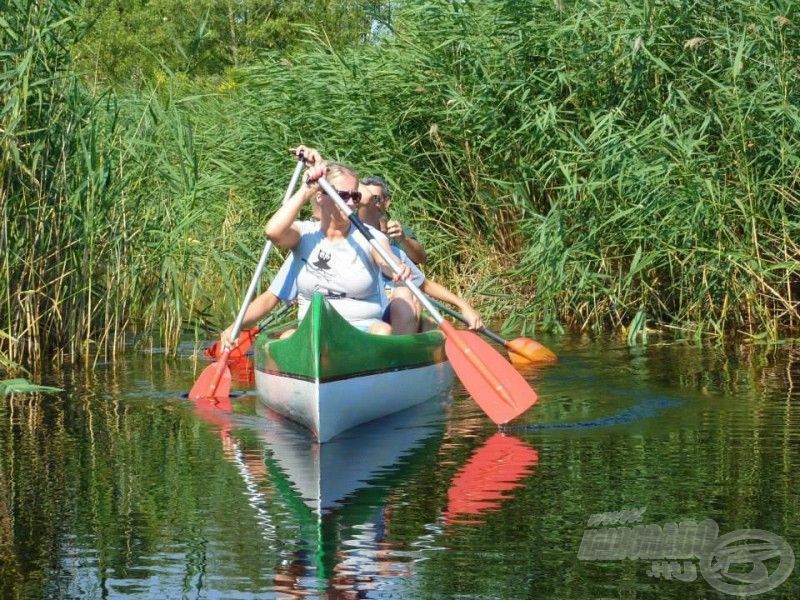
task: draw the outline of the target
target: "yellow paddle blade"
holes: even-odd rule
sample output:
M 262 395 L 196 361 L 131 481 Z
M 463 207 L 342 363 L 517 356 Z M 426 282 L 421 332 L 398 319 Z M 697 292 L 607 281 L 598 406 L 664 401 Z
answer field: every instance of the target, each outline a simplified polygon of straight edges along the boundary
M 505 342 L 509 357 L 512 363 L 516 365 L 539 364 L 554 364 L 558 362 L 558 358 L 553 352 L 543 345 L 530 338 L 524 337 L 520 337 L 513 340 Z

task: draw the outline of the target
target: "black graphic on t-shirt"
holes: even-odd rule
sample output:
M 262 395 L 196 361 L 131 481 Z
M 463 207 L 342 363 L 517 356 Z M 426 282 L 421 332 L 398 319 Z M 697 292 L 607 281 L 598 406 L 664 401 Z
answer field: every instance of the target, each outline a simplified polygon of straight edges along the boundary
M 316 277 L 322 280 L 314 285 L 314 292 L 320 293 L 330 299 L 339 299 L 348 297 L 346 292 L 333 290 L 325 286 L 323 282 L 329 282 L 335 285 L 335 274 L 329 264 L 331 258 L 331 254 L 320 249 L 316 260 L 312 264 L 306 258 L 301 258 L 302 262 L 305 263 L 307 269 Z
M 332 254 L 320 251 L 318 259 L 312 263 L 305 258 L 301 259 L 309 273 L 318 279 L 325 282 L 334 282 L 336 278 L 336 274 L 328 263 Z
M 324 270 L 330 270 L 331 268 L 329 262 L 331 258 L 331 254 L 323 251 L 321 248 L 318 253 L 317 259 L 312 264 L 318 268 Z

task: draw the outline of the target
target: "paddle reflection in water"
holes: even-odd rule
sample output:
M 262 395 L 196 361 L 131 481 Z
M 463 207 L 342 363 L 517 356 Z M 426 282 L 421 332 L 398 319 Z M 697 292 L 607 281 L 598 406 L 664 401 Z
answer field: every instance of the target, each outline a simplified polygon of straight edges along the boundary
M 485 521 L 479 515 L 500 509 L 503 502 L 508 499 L 511 491 L 521 486 L 523 479 L 534 471 L 539 459 L 539 453 L 526 443 L 513 436 L 497 432 L 479 447 L 455 477 L 448 491 L 448 504 L 444 515 L 446 523 L 479 524 Z

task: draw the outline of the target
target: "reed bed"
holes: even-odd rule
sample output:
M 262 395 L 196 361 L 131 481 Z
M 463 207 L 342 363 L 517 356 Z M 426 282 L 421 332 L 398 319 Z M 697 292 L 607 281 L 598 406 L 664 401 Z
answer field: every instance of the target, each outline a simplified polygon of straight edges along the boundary
M 800 148 L 798 21 L 793 4 L 776 2 L 699 2 L 690 7 L 667 1 L 555 4 L 521 0 L 394 2 L 390 29 L 376 31 L 362 43 L 337 48 L 308 31 L 308 43 L 289 53 L 266 53 L 255 63 L 200 82 L 166 72 L 145 91 L 88 92 L 73 69 L 68 49 L 81 34 L 69 19 L 77 4 L 66 0 L 42 4 L 18 0 L 0 25 L 8 50 L 2 60 L 2 254 L 0 356 L 6 365 L 61 350 L 73 357 L 112 352 L 131 338 L 173 352 L 186 331 L 216 330 L 232 317 L 263 242 L 260 227 L 279 202 L 293 166 L 285 148 L 299 142 L 319 146 L 326 155 L 355 164 L 363 174 L 385 174 L 394 188 L 394 214 L 417 229 L 432 256 L 427 273 L 471 297 L 488 315 L 507 316 L 507 330 L 616 331 L 638 344 L 655 329 L 690 337 L 741 335 L 774 340 L 797 327 Z
M 683 337 L 734 334 L 773 339 L 798 326 L 798 178 L 800 174 L 798 92 L 798 32 L 792 5 L 760 2 L 699 3 L 691 10 L 670 2 L 589 3 L 567 8 L 535 2 L 414 2 L 396 11 L 393 30 L 371 46 L 338 50 L 319 43 L 289 64 L 283 59 L 253 67 L 245 76 L 263 99 L 263 110 L 280 114 L 306 140 L 321 140 L 366 171 L 386 172 L 396 186 L 403 215 L 419 222 L 425 241 L 432 240 L 433 272 L 451 280 L 456 269 L 471 273 L 458 282 L 496 313 L 511 313 L 509 329 L 619 330 L 632 343 L 646 339 L 648 328 L 671 330 Z
M 225 224 L 246 218 L 246 214 L 234 214 L 236 189 L 247 182 L 227 160 L 234 138 L 213 140 L 214 152 L 197 152 L 193 97 L 173 98 L 171 87 L 154 85 L 147 94 L 89 94 L 72 68 L 69 46 L 82 35 L 73 18 L 78 5 L 70 1 L 45 3 L 18 1 L 2 22 L 4 39 L 13 42 L 3 61 L 2 166 L 2 321 L 0 325 L 0 366 L 10 371 L 48 355 L 107 357 L 133 337 L 139 344 L 174 352 L 185 329 L 205 325 L 209 308 L 219 302 L 224 284 L 232 285 L 249 266 L 225 257 L 231 236 Z M 211 109 L 218 129 L 226 127 L 226 136 L 238 130 Z

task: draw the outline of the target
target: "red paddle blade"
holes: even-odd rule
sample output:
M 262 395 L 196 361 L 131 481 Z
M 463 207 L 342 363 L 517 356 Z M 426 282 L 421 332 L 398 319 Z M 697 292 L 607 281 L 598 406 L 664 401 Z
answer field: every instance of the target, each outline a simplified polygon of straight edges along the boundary
M 239 344 L 231 351 L 231 359 L 238 359 L 245 358 L 251 347 L 257 328 L 252 330 L 249 330 L 241 334 Z
M 231 374 L 227 362 L 228 357 L 227 353 L 223 353 L 219 360 L 205 368 L 197 380 L 189 393 L 190 400 L 197 400 L 205 398 L 226 398 L 230 395 L 231 383 Z
M 252 345 L 254 337 L 258 332 L 260 328 L 256 327 L 242 332 L 239 337 L 239 342 L 231 351 L 229 356 L 230 360 L 238 360 L 245 357 Z M 216 361 L 222 354 L 221 344 L 218 340 L 203 351 L 204 355 Z
M 253 385 L 255 382 L 255 372 L 253 363 L 247 356 L 237 361 L 232 361 L 229 365 L 232 381 L 246 385 Z
M 539 459 L 538 452 L 532 447 L 518 439 L 498 432 L 486 441 L 472 456 L 455 477 L 448 491 L 448 505 L 444 516 L 448 522 L 459 522 L 472 523 L 481 522 L 464 519 L 464 515 L 476 515 L 498 509 L 503 501 L 509 496 L 508 492 L 520 486 L 523 478 L 532 472 Z
M 455 372 L 468 392 L 495 424 L 503 424 L 515 418 L 524 412 L 537 401 L 537 395 L 520 373 L 494 349 L 475 334 L 465 330 L 457 330 L 448 322 L 443 320 L 439 325 L 446 337 L 445 351 Z
M 511 363 L 518 365 L 537 364 L 553 364 L 558 362 L 558 358 L 553 352 L 543 345 L 530 338 L 524 337 L 520 337 L 505 343 Z

